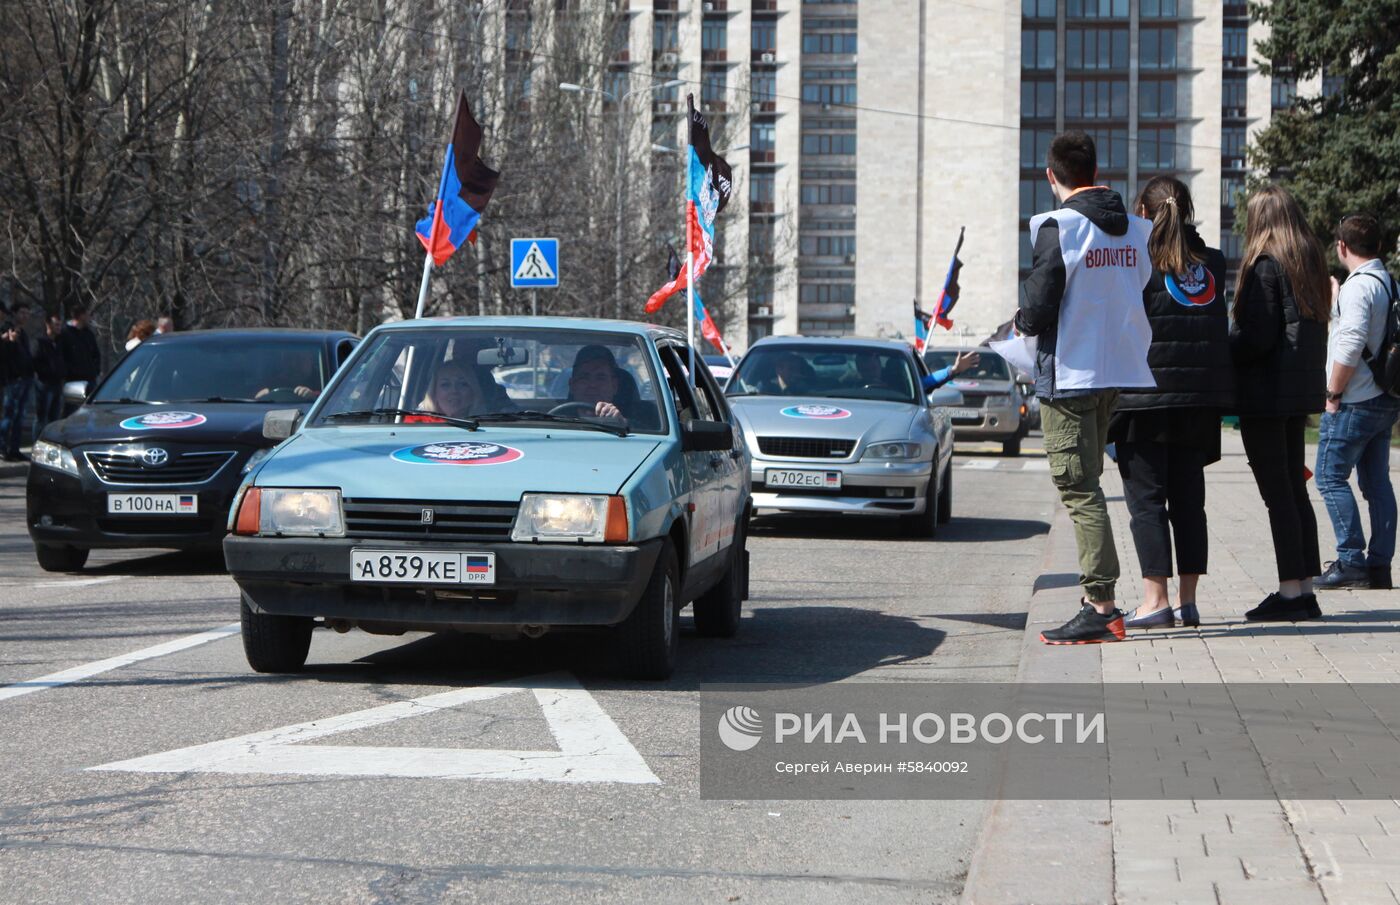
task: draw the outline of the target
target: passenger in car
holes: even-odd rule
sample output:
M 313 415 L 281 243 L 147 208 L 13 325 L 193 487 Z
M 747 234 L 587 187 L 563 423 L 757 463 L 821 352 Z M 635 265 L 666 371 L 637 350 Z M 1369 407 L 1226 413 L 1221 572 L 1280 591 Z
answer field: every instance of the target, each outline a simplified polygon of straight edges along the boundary
M 812 391 L 812 383 L 815 375 L 810 366 L 794 353 L 784 353 L 776 356 L 773 365 L 773 376 L 764 382 L 763 391 L 775 395 L 802 395 Z
M 423 411 L 437 412 L 447 417 L 460 418 L 482 413 L 487 410 L 488 402 L 484 399 L 475 370 L 454 359 L 440 364 L 435 373 L 429 390 L 419 407 Z M 406 420 L 423 416 L 409 416 Z

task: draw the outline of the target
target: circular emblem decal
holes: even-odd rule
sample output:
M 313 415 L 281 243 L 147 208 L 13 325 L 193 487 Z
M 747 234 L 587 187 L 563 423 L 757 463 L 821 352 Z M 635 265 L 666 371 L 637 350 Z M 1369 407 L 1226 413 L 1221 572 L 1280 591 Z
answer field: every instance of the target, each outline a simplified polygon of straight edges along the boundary
M 1216 287 L 1213 275 L 1202 263 L 1191 264 L 1184 275 L 1167 275 L 1164 280 L 1168 293 L 1177 303 L 1187 307 L 1199 307 L 1211 304 L 1216 299 Z
M 183 411 L 158 411 L 122 420 L 120 428 L 127 430 L 176 429 L 193 427 L 205 423 L 206 417 L 198 413 Z
M 495 465 L 516 461 L 523 457 L 523 452 L 515 448 L 488 442 L 458 442 L 454 443 L 437 443 L 413 447 L 404 447 L 391 453 L 391 457 L 399 461 L 414 464 L 477 465 Z
M 800 418 L 824 419 L 829 420 L 846 418 L 851 416 L 851 412 L 837 406 L 820 404 L 802 404 L 781 409 L 781 414 L 789 417 Z

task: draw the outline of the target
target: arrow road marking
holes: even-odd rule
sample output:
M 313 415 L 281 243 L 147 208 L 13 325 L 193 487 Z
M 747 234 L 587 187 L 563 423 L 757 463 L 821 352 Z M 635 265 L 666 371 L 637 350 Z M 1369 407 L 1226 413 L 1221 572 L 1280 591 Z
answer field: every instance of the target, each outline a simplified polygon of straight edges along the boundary
M 530 680 L 460 689 L 209 743 L 87 768 L 100 771 L 187 772 L 543 781 L 572 783 L 601 782 L 643 784 L 660 782 L 637 751 L 589 693 L 572 676 L 557 674 Z M 495 750 L 479 749 L 308 745 L 304 743 L 339 733 L 372 727 L 520 692 L 530 692 L 541 707 L 558 750 Z

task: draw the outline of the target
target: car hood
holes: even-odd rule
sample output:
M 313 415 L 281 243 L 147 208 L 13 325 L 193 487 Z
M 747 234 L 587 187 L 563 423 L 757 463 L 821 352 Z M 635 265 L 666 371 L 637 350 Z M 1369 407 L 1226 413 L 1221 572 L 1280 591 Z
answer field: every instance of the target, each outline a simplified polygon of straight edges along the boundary
M 254 477 L 258 486 L 338 487 L 347 498 L 517 501 L 527 491 L 614 494 L 661 442 L 655 435 L 616 436 L 589 431 L 486 427 L 470 432 L 458 427 L 421 425 L 408 427 L 313 427 L 297 433 L 264 462 Z
M 948 383 L 948 387 L 967 393 L 984 395 L 1011 394 L 1015 392 L 1016 388 L 1013 381 L 1002 379 L 968 379 L 956 378 Z
M 840 439 L 898 440 L 908 437 L 912 421 L 922 409 L 912 404 L 883 401 L 812 397 L 739 396 L 728 398 L 729 403 L 746 429 L 756 436 L 813 437 Z
M 69 447 L 91 444 L 146 442 L 165 445 L 225 443 L 251 447 L 270 447 L 275 442 L 262 437 L 264 413 L 275 408 L 300 408 L 304 413 L 310 405 L 295 406 L 248 403 L 173 403 L 169 404 L 87 404 L 63 420 L 52 423 L 43 432 L 44 439 Z

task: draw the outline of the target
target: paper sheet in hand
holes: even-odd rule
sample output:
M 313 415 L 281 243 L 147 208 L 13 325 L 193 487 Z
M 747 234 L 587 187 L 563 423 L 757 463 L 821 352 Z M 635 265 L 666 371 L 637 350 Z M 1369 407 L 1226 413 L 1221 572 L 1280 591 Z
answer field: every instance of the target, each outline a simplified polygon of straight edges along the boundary
M 999 341 L 993 341 L 988 344 L 991 349 L 1005 359 L 1013 368 L 1033 378 L 1036 373 L 1035 361 L 1038 343 L 1035 337 L 1016 335 L 1007 340 Z

